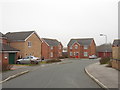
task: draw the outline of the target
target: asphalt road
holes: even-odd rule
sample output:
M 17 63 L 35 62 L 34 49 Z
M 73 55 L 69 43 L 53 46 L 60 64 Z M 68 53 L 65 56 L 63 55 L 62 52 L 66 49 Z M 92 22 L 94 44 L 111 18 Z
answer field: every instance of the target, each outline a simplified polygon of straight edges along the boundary
M 97 62 L 96 60 L 67 60 L 65 61 L 61 64 L 55 64 L 38 68 L 38 69 L 21 76 L 18 77 L 4 83 L 3 83 L 2 87 L 5 88 L 100 88 L 98 84 L 95 83 L 97 82 L 95 82 L 85 73 L 84 68 L 90 64 Z

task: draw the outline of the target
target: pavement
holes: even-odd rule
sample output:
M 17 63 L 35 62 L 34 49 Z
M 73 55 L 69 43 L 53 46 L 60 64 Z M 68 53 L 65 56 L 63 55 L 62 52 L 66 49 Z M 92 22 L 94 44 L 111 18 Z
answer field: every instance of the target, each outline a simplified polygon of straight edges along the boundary
M 95 81 L 103 88 L 108 89 L 108 90 L 114 88 L 119 88 L 120 84 L 119 86 L 120 82 L 118 78 L 120 73 L 120 71 L 117 70 L 110 67 L 107 67 L 107 64 L 102 65 L 101 66 L 99 62 L 92 64 L 86 67 L 85 70 L 88 75 Z

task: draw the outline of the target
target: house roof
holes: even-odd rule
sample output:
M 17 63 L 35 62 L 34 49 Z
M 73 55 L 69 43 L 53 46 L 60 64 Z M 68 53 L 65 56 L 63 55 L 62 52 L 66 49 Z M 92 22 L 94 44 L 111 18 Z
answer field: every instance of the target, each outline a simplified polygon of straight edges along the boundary
M 0 39 L 1 37 L 4 38 L 2 37 L 6 38 L 6 36 L 2 33 L 0 31 Z
M 112 45 L 110 44 L 102 44 L 104 45 L 97 46 L 96 49 L 97 52 L 107 52 L 105 51 L 109 52 L 112 52 Z
M 58 40 L 54 39 L 42 38 L 44 42 L 45 41 L 49 46 L 58 46 L 60 43 Z
M 0 49 L 0 51 L 13 51 L 17 52 L 20 51 L 20 50 L 13 48 L 10 46 L 6 44 L 0 43 L 0 47 L 3 47 L 1 48 Z
M 68 46 L 70 46 L 74 43 L 76 42 L 80 44 L 81 45 L 88 45 L 88 47 L 91 43 L 93 39 L 94 40 L 93 38 L 83 38 L 79 39 L 71 39 L 69 43 L 68 42 Z
M 117 39 L 113 41 L 113 46 L 120 46 L 120 39 Z
M 9 32 L 4 35 L 8 38 L 9 41 L 25 41 L 31 34 L 35 32 L 36 31 L 26 31 L 22 32 Z

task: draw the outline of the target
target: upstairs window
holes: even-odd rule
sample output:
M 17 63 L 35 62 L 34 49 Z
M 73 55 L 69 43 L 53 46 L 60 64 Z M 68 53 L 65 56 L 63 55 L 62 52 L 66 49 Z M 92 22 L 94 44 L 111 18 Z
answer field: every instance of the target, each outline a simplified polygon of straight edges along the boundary
M 53 46 L 51 46 L 51 50 L 53 50 Z
M 70 46 L 70 49 L 72 49 L 72 46 Z
M 78 49 L 78 45 L 75 45 L 75 49 Z
M 31 47 L 32 46 L 32 42 L 28 41 L 28 47 Z
M 84 49 L 88 49 L 88 46 L 86 45 L 84 45 Z
M 50 55 L 50 57 L 53 57 L 53 52 L 51 52 Z

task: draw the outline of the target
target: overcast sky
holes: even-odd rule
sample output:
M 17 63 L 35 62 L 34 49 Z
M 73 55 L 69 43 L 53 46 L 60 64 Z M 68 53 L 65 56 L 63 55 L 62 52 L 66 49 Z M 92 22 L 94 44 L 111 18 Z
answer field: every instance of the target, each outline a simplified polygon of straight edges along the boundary
M 63 45 L 66 46 L 71 38 L 94 38 L 95 41 L 97 45 L 104 44 L 105 42 L 105 37 L 100 37 L 100 33 L 107 35 L 108 39 L 108 43 L 112 43 L 114 39 L 118 39 L 118 1 L 120 0 L 1 0 L 1 4 L 0 11 L 1 12 L 0 17 L 0 31 L 3 33 L 21 31 L 30 31 L 35 30 L 40 37 L 43 38 L 52 38 L 57 39 L 62 42 Z

